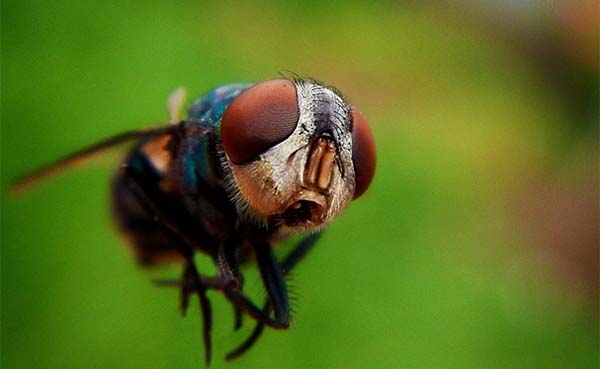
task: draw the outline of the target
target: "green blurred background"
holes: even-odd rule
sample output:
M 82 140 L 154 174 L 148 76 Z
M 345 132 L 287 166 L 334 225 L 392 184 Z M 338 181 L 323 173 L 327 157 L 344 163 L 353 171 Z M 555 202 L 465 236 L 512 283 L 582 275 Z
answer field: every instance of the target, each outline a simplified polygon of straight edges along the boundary
M 369 117 L 378 147 L 378 168 L 371 190 L 330 227 L 321 243 L 294 274 L 292 294 L 297 296 L 293 326 L 289 331 L 267 331 L 256 347 L 238 361 L 225 363 L 222 355 L 244 339 L 251 325 L 234 334 L 230 306 L 215 292 L 214 368 L 588 368 L 598 366 L 598 25 L 600 21 L 597 2 L 505 2 L 502 7 L 486 1 L 382 3 L 271 3 L 251 4 L 178 2 L 30 1 L 4 0 L 2 9 L 2 184 L 50 160 L 112 134 L 166 120 L 165 97 L 179 85 L 187 86 L 193 98 L 220 84 L 274 78 L 280 70 L 293 70 L 336 86 Z M 178 315 L 176 291 L 153 288 L 150 277 L 179 274 L 176 267 L 146 273 L 137 266 L 110 222 L 108 184 L 119 158 L 113 155 L 104 162 L 67 173 L 19 197 L 2 196 L 2 363 L 4 368 L 201 368 L 203 355 L 197 306 L 184 320 Z M 255 269 L 249 267 L 248 288 L 256 292 L 261 284 Z M 206 260 L 201 263 L 204 271 L 214 270 Z

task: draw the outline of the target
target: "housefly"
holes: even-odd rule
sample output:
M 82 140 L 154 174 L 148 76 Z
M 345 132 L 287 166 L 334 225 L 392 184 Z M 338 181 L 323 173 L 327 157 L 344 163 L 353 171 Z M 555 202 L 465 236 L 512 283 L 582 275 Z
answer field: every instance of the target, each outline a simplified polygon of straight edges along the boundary
M 120 144 L 131 143 L 132 147 L 112 181 L 112 200 L 117 225 L 133 247 L 137 260 L 143 265 L 154 265 L 175 259 L 184 265 L 180 280 L 157 280 L 158 285 L 173 286 L 180 289 L 180 309 L 185 313 L 192 293 L 199 296 L 206 364 L 210 364 L 212 315 L 207 290 L 219 290 L 233 307 L 236 316 L 235 327 L 240 328 L 243 313 L 255 319 L 256 325 L 250 336 L 227 355 L 226 360 L 238 357 L 252 346 L 266 326 L 277 329 L 287 329 L 290 323 L 290 309 L 285 277 L 316 243 L 322 230 L 354 200 L 365 192 L 373 178 L 376 159 L 374 142 L 367 121 L 337 90 L 311 79 L 291 77 L 250 84 L 230 84 L 216 88 L 192 104 L 185 119 L 179 116 L 185 101 L 183 90 L 176 91 L 169 100 L 170 124 L 121 133 L 69 155 L 17 180 L 13 186 L 18 191 L 81 161 Z M 239 266 L 255 259 L 267 294 L 266 302 L 260 307 L 244 294 L 244 280 Z M 287 256 L 278 261 L 271 249 L 274 244 L 293 234 L 307 234 Z M 193 262 L 196 251 L 210 256 L 218 269 L 215 276 L 201 274 Z

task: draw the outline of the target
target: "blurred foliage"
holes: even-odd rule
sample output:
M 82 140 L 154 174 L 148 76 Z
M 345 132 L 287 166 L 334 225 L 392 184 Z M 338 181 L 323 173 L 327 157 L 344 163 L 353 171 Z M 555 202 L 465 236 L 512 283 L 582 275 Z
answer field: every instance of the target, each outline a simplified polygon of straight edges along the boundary
M 508 2 L 501 9 L 484 2 L 395 5 L 391 3 L 275 3 L 180 2 L 24 1 L 4 0 L 1 5 L 2 184 L 28 170 L 108 135 L 166 120 L 165 98 L 176 86 L 186 85 L 194 97 L 221 83 L 273 79 L 281 69 L 313 76 L 339 88 L 370 118 L 378 146 L 378 169 L 372 189 L 331 226 L 320 244 L 295 273 L 292 292 L 297 297 L 293 327 L 288 331 L 267 331 L 252 352 L 234 363 L 223 363 L 221 356 L 245 337 L 251 324 L 238 333 L 232 332 L 232 309 L 215 293 L 215 368 L 589 368 L 597 366 L 598 320 L 598 147 L 598 5 L 552 1 L 553 7 L 535 6 L 536 2 Z M 92 166 L 67 173 L 21 197 L 2 197 L 2 363 L 4 368 L 143 368 L 202 367 L 200 320 L 193 309 L 185 320 L 178 315 L 176 291 L 159 290 L 149 283 L 151 275 L 178 275 L 177 267 L 147 273 L 136 267 L 123 241 L 112 231 L 107 186 L 118 159 L 108 157 L 108 165 Z M 252 265 L 246 282 L 257 291 L 261 283 Z M 212 268 L 204 259 L 203 270 Z

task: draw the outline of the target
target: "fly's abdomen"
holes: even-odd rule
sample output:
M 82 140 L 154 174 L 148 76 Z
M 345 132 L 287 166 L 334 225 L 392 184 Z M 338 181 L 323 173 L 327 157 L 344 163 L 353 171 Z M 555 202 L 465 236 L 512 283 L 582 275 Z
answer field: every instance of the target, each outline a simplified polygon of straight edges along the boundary
M 138 262 L 143 265 L 150 265 L 175 259 L 178 256 L 175 247 L 177 241 L 164 232 L 162 228 L 157 226 L 157 222 L 153 217 L 141 203 L 138 197 L 123 179 L 119 173 L 113 184 L 113 207 L 117 225 L 128 241 L 133 247 L 134 252 Z
M 114 216 L 119 229 L 131 244 L 138 262 L 143 265 L 150 265 L 175 259 L 179 255 L 175 247 L 179 241 L 160 224 L 155 213 L 156 209 L 152 202 L 150 189 L 160 189 L 160 183 L 163 178 L 159 169 L 143 154 L 142 145 L 129 156 L 127 161 L 119 170 L 113 181 L 112 190 Z M 164 160 L 156 163 L 164 164 Z

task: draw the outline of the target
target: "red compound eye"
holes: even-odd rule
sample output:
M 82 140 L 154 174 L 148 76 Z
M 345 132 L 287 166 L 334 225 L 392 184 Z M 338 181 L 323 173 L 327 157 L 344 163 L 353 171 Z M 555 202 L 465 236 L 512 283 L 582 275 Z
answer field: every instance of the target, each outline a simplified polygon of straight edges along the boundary
M 299 111 L 295 86 L 293 82 L 283 79 L 279 79 L 262 82 L 254 85 L 243 92 L 233 100 L 224 113 L 221 125 L 221 137 L 224 148 L 230 160 L 235 164 L 242 164 L 251 161 L 270 148 L 286 139 L 295 130 L 299 116 Z
M 356 186 L 355 188 L 354 199 L 358 198 L 366 191 L 370 184 L 374 175 L 376 163 L 376 157 L 375 146 L 372 134 L 368 124 L 366 120 L 358 110 L 352 108 L 351 112 L 353 121 L 352 142 L 352 155 L 355 173 Z

